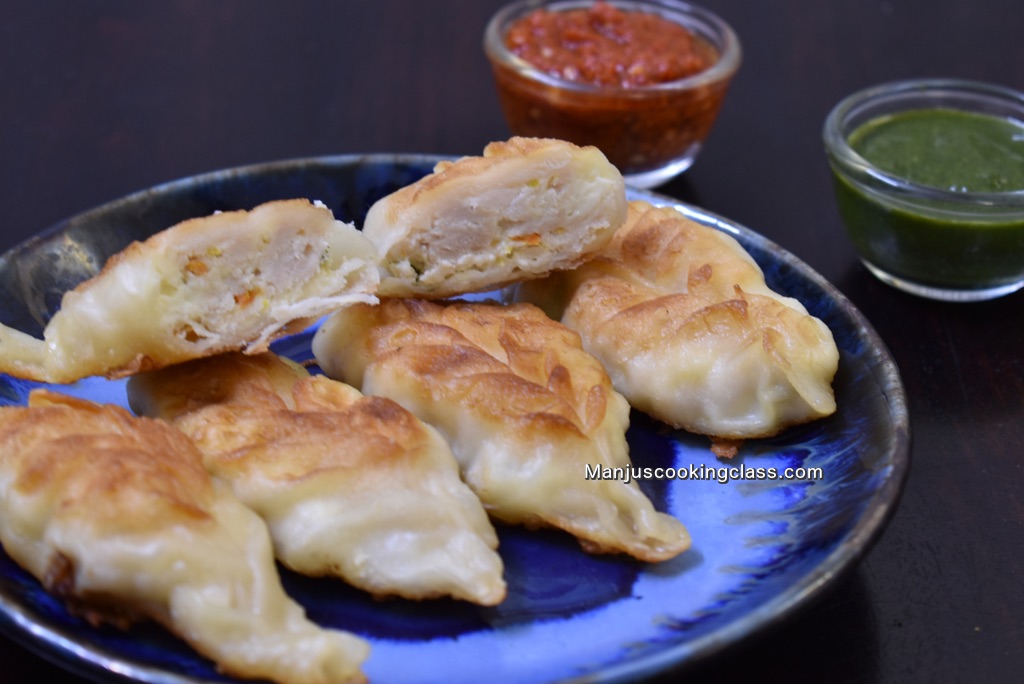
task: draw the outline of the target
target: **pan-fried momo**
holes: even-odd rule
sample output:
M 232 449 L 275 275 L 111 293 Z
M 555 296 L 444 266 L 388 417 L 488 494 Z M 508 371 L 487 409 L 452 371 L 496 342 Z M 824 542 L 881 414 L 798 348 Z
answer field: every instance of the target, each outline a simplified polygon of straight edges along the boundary
M 724 439 L 740 439 L 770 436 L 791 425 L 830 415 L 836 407 L 831 384 L 840 358 L 830 330 L 798 302 L 769 290 L 760 268 L 732 236 L 689 220 L 675 209 L 631 201 L 627 221 L 598 257 L 571 273 L 519 286 L 513 298 L 535 303 L 582 335 L 584 347 L 602 361 L 616 386 L 636 408 L 674 426 Z
M 301 606 L 288 597 L 280 583 L 265 524 L 224 486 L 209 476 L 194 445 L 179 431 L 162 422 L 133 416 L 119 407 L 99 405 L 37 390 L 27 406 L 0 408 L 0 539 L 7 554 L 78 614 L 94 624 L 109 622 L 124 628 L 139 618 L 154 618 L 213 661 L 227 675 L 300 684 L 322 684 L 365 681 L 359 667 L 368 654 L 368 645 L 356 636 L 322 628 L 308 620 Z
M 333 314 L 319 329 L 313 341 L 314 354 L 327 374 L 361 387 L 366 394 L 388 396 L 436 427 L 448 438 L 466 480 L 495 519 L 510 523 L 561 528 L 573 534 L 590 552 L 623 552 L 651 562 L 673 557 L 689 547 L 689 536 L 680 521 L 656 510 L 634 482 L 587 479 L 587 467 L 629 467 L 628 446 L 624 435 L 629 421 L 629 405 L 612 387 L 601 365 L 581 348 L 578 335 L 546 317 L 538 308 L 525 304 L 508 307 L 458 302 L 445 306 L 420 300 L 384 300 L 380 306 L 356 305 Z
M 516 138 L 488 145 L 482 155 L 439 163 L 430 175 L 377 201 L 369 210 L 362 231 L 379 249 L 381 261 L 380 296 L 405 296 L 439 299 L 469 292 L 486 290 L 580 264 L 610 239 L 613 232 L 626 218 L 625 182 L 616 168 L 595 147 L 580 147 L 564 141 L 528 138 Z
M 352 225 L 336 221 L 328 208 L 302 200 L 268 202 L 250 211 L 224 212 L 179 223 L 112 256 L 97 275 L 64 294 L 60 308 L 45 327 L 43 340 L 0 325 L 0 372 L 41 382 L 68 383 L 90 375 L 121 376 L 227 350 L 264 351 L 275 337 L 301 329 L 328 312 L 354 301 L 373 302 L 379 278 L 374 247 Z
M 458 465 L 441 434 L 389 399 L 363 396 L 352 387 L 322 376 L 311 376 L 303 367 L 270 353 L 249 356 L 234 352 L 133 376 L 128 385 L 129 402 L 137 412 L 171 421 L 198 444 L 210 472 L 230 482 L 239 498 L 263 517 L 271 532 L 277 556 L 287 566 L 307 575 L 336 575 L 373 594 L 419 599 L 448 595 L 485 605 L 499 604 L 506 592 L 496 533 L 478 499 L 460 479 Z

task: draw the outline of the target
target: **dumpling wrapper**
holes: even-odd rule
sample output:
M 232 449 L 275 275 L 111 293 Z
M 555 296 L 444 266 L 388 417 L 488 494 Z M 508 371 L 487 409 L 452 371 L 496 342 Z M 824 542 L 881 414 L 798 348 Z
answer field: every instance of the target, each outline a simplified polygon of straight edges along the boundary
M 571 268 L 583 262 L 607 242 L 626 216 L 625 183 L 620 173 L 596 147 L 582 147 L 560 140 L 517 137 L 487 145 L 482 155 L 438 163 L 433 173 L 373 203 L 361 229 L 379 250 L 381 267 L 380 296 L 439 299 L 465 293 L 490 290 L 527 278 L 543 276 L 554 270 Z
M 353 225 L 337 221 L 325 206 L 298 199 L 269 202 L 248 211 L 225 212 L 181 222 L 112 256 L 97 275 L 64 294 L 61 306 L 45 327 L 43 341 L 0 324 L 0 372 L 41 382 L 69 383 L 94 374 L 114 378 L 228 350 L 264 351 L 276 337 L 303 329 L 327 313 L 353 302 L 374 302 L 379 277 L 375 249 Z
M 308 620 L 302 607 L 287 596 L 280 582 L 265 524 L 223 485 L 209 476 L 194 445 L 179 431 L 162 422 L 133 416 L 119 407 L 99 405 L 39 390 L 30 395 L 30 407 L 0 407 L 0 541 L 8 554 L 75 612 L 94 624 L 109 622 L 124 628 L 144 616 L 156 620 L 214 662 L 222 673 L 243 678 L 263 678 L 291 684 L 321 684 L 365 681 L 359 669 L 368 654 L 368 643 L 348 633 L 325 629 Z
M 800 302 L 770 290 L 758 265 L 732 236 L 690 220 L 674 209 L 632 200 L 627 221 L 597 257 L 575 271 L 515 287 L 513 299 L 535 303 L 581 335 L 584 347 L 602 362 L 616 387 L 634 407 L 672 426 L 730 441 L 775 435 L 786 427 L 830 415 L 837 408 L 831 384 L 838 367 L 839 354 L 829 327 L 809 313 Z
M 314 335 L 313 352 L 325 373 L 361 388 L 364 393 L 389 397 L 438 428 L 450 442 L 465 479 L 494 519 L 509 523 L 560 528 L 576 536 L 585 550 L 596 553 L 626 553 L 643 560 L 656 561 L 674 557 L 690 546 L 689 534 L 678 520 L 657 510 L 633 481 L 587 479 L 587 468 L 630 466 L 626 434 L 629 418 L 629 405 L 613 388 L 601 365 L 581 348 L 578 335 L 546 317 L 538 308 L 526 304 L 507 307 L 482 303 L 453 303 L 445 306 L 420 300 L 384 300 L 380 306 L 356 305 L 333 314 Z
M 312 576 L 335 575 L 375 595 L 422 599 L 451 596 L 484 605 L 497 605 L 507 593 L 496 533 L 478 499 L 460 479 L 458 465 L 442 435 L 388 398 L 362 396 L 355 388 L 322 376 L 311 376 L 304 367 L 271 353 L 249 356 L 234 352 L 134 376 L 128 384 L 129 402 L 136 412 L 170 421 L 192 438 L 203 453 L 206 466 L 216 476 L 230 482 L 237 496 L 267 521 L 279 561 L 295 571 Z

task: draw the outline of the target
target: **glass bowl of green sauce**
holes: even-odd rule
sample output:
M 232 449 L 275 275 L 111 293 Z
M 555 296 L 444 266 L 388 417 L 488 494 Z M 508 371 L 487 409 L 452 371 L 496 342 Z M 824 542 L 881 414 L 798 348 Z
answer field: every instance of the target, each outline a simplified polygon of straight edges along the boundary
M 965 80 L 935 79 L 887 83 L 854 93 L 837 104 L 826 119 L 822 137 L 833 173 L 836 199 L 846 230 L 866 267 L 883 282 L 920 296 L 947 301 L 977 301 L 1003 296 L 1024 287 L 1024 94 L 1001 86 Z

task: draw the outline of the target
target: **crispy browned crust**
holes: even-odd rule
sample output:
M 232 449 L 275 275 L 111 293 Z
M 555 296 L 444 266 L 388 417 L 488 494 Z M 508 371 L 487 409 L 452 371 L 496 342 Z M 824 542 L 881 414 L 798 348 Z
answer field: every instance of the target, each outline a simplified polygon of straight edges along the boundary
M 578 334 L 549 319 L 539 308 L 526 304 L 504 306 L 482 303 L 459 302 L 443 305 L 420 300 L 394 299 L 365 309 L 379 321 L 365 340 L 371 358 L 384 365 L 398 364 L 419 378 L 436 401 L 454 401 L 471 404 L 479 418 L 512 421 L 518 428 L 532 433 L 583 437 L 597 428 L 604 420 L 611 384 L 599 362 L 583 350 Z
M 627 439 L 629 409 L 598 360 L 583 349 L 580 336 L 529 304 L 502 305 L 482 302 L 435 302 L 391 298 L 374 307 L 360 305 L 341 312 L 323 327 L 313 349 L 326 372 L 373 391 L 391 396 L 437 426 L 451 441 L 465 478 L 495 519 L 529 528 L 554 527 L 573 533 L 589 553 L 626 553 L 645 561 L 660 561 L 677 555 L 689 547 L 689 537 L 681 523 L 665 513 L 658 513 L 634 483 L 591 481 L 585 477 L 586 465 L 629 466 Z
M 96 626 L 102 623 L 125 627 L 142 618 L 152 618 L 215 661 L 219 671 L 233 676 L 319 683 L 329 680 L 328 667 L 336 668 L 333 681 L 365 681 L 357 666 L 365 656 L 366 644 L 349 635 L 328 633 L 307 620 L 300 606 L 287 597 L 278 582 L 265 526 L 206 472 L 200 452 L 184 434 L 164 421 L 136 417 L 124 409 L 36 390 L 26 406 L 0 408 L 0 480 L 3 484 L 0 526 L 8 552 L 74 613 Z M 267 639 L 269 629 L 276 646 L 298 639 L 292 647 L 303 647 L 303 639 L 331 638 L 333 651 L 323 657 L 315 646 L 309 652 L 311 667 L 261 649 L 259 639 Z
M 232 353 L 185 363 L 133 378 L 128 387 L 129 401 L 138 412 L 167 420 L 196 442 L 211 473 L 222 479 L 267 522 L 281 563 L 305 575 L 337 576 L 377 597 L 398 596 L 413 599 L 453 596 L 484 605 L 497 604 L 506 596 L 500 558 L 494 551 L 498 540 L 481 504 L 458 476 L 458 465 L 443 437 L 393 400 L 363 395 L 353 387 L 320 375 L 311 376 L 304 367 L 271 353 L 250 356 Z M 400 539 L 400 548 L 388 540 Z M 421 573 L 415 563 L 425 563 Z
M 413 468 L 413 461 L 425 454 L 429 437 L 425 426 L 410 413 L 391 400 L 379 397 L 365 397 L 352 388 L 322 376 L 311 376 L 304 370 L 270 353 L 248 356 L 241 353 L 230 353 L 164 368 L 136 380 L 158 387 L 164 402 L 158 413 L 161 418 L 175 423 L 200 446 L 214 472 L 230 478 L 232 474 L 257 473 L 262 477 L 283 482 L 321 476 L 333 470 L 339 476 L 364 479 L 401 477 L 402 470 Z
M 748 254 L 731 249 L 721 238 L 718 232 L 696 223 L 670 207 L 657 207 L 644 202 L 633 201 L 628 204 L 627 219 L 595 260 L 595 264 L 617 277 L 642 283 L 654 294 L 668 295 L 685 294 L 695 301 L 694 306 L 716 303 L 733 298 L 741 290 L 748 293 L 768 293 L 760 269 Z
M 49 490 L 61 499 L 53 515 L 78 519 L 110 533 L 127 533 L 150 530 L 162 524 L 197 525 L 209 520 L 207 509 L 213 497 L 212 487 L 198 451 L 186 437 L 163 422 L 137 418 L 117 406 L 98 405 L 38 389 L 31 395 L 29 407 L 8 407 L 0 410 L 0 455 L 5 469 L 15 474 L 14 488 L 27 494 Z
M 33 391 L 28 406 L 0 408 L 0 469 L 14 475 L 13 490 L 24 495 L 46 494 L 57 498 L 52 514 L 53 518 L 78 521 L 108 535 L 147 533 L 164 525 L 204 525 L 212 521 L 207 509 L 213 495 L 209 477 L 203 468 L 200 455 L 191 442 L 162 422 L 136 418 L 117 406 L 101 405 L 44 390 Z M 94 625 L 109 624 L 122 628 L 148 617 L 144 609 L 94 592 L 84 597 L 75 583 L 75 563 L 59 551 L 50 558 L 39 580 L 47 590 L 64 601 L 70 611 Z
M 730 249 L 717 231 L 700 225 L 671 208 L 632 201 L 626 222 L 599 256 L 578 271 L 565 276 L 561 284 L 568 304 L 563 320 L 584 335 L 627 359 L 661 345 L 661 340 L 753 339 L 783 367 L 791 362 L 785 346 L 816 348 L 825 343 L 820 323 L 808 315 L 797 302 L 788 307 L 767 287 L 760 269 L 746 251 Z M 672 406 L 645 405 L 642 410 L 670 425 L 699 433 L 708 431 L 674 413 Z M 712 434 L 723 441 L 772 436 L 794 424 L 827 415 L 811 412 L 801 421 L 786 421 L 758 434 Z M 724 455 L 731 450 L 718 448 Z

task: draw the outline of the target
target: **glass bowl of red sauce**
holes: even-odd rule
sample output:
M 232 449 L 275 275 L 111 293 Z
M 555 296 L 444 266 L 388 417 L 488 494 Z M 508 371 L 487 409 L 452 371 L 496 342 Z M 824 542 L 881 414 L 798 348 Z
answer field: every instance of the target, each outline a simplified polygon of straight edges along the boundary
M 831 166 L 838 209 L 847 233 L 866 268 L 883 282 L 905 291 L 932 299 L 964 302 L 984 300 L 1006 295 L 1024 287 L 1024 93 L 993 84 L 957 79 L 925 79 L 894 82 L 866 88 L 841 100 L 828 115 L 823 129 L 824 145 Z
M 599 148 L 634 187 L 646 188 L 658 186 L 692 166 L 716 119 L 730 83 L 741 62 L 741 44 L 731 27 L 711 11 L 676 0 L 523 0 L 505 6 L 492 17 L 485 30 L 484 47 L 493 69 L 499 96 L 511 133 L 522 136 L 556 138 Z

